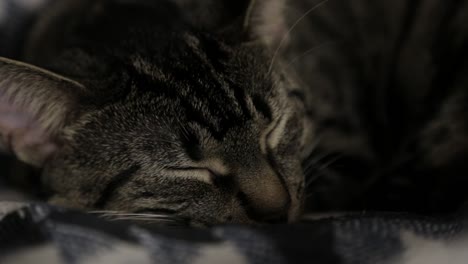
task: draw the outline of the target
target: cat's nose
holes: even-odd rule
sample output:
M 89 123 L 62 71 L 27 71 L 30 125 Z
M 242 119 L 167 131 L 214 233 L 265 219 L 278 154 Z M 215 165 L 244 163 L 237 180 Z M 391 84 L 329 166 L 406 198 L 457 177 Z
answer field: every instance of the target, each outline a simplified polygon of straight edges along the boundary
M 256 177 L 241 185 L 241 190 L 239 193 L 239 198 L 243 203 L 250 218 L 257 221 L 272 223 L 287 222 L 288 218 L 288 213 L 290 206 L 290 199 L 288 191 L 276 173 L 269 173 L 269 175 L 258 175 Z

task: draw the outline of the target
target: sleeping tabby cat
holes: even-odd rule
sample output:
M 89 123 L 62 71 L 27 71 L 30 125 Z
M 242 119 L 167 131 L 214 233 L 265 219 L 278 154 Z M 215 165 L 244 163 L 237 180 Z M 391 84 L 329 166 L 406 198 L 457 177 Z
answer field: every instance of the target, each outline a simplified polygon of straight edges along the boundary
M 29 30 L 18 56 L 0 59 L 0 112 L 1 148 L 12 153 L 23 162 L 42 169 L 41 181 L 52 203 L 90 210 L 163 215 L 197 226 L 231 222 L 238 223 L 289 222 L 297 220 L 304 206 L 306 184 L 310 195 L 309 208 L 330 210 L 369 209 L 433 212 L 449 211 L 458 207 L 466 197 L 468 134 L 465 117 L 467 89 L 466 73 L 468 1 L 342 0 L 251 0 L 235 1 L 203 0 L 69 0 L 54 2 L 44 8 Z
M 218 7 L 219 1 L 207 2 L 200 6 L 194 1 L 59 1 L 46 9 L 31 31 L 21 59 L 29 64 L 2 58 L 0 69 L 2 97 L 8 108 L 3 118 L 2 132 L 5 139 L 4 147 L 10 149 L 23 162 L 43 168 L 42 181 L 51 194 L 50 201 L 57 204 L 88 209 L 151 214 L 167 214 L 195 225 L 229 222 L 244 223 L 290 221 L 297 219 L 301 210 L 304 188 L 301 166 L 305 143 L 309 140 L 305 132 L 304 105 L 292 96 L 295 88 L 281 68 L 268 69 L 272 57 L 267 46 L 278 40 L 269 38 L 277 29 L 262 12 L 274 7 L 265 2 L 251 3 L 226 1 L 226 5 Z M 210 14 L 214 10 L 214 16 L 207 19 L 205 13 Z

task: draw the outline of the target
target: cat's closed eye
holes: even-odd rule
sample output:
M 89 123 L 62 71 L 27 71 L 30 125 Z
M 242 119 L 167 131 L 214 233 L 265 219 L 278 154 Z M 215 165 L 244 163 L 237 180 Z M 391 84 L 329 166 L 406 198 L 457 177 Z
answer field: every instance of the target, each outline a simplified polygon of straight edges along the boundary
M 168 170 L 167 174 L 170 174 L 172 178 L 173 177 L 179 177 L 183 178 L 194 179 L 205 182 L 211 184 L 219 177 L 221 177 L 225 176 L 225 175 L 219 172 L 215 172 L 213 169 L 201 167 L 176 167 L 174 168 L 168 168 Z

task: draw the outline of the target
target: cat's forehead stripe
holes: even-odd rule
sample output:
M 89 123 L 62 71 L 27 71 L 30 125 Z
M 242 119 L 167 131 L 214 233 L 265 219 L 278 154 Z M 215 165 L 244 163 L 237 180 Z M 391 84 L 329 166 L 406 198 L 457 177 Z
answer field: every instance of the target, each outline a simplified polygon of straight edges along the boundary
M 140 81 L 135 88 L 149 87 L 157 92 L 159 96 L 165 97 L 169 100 L 178 102 L 188 121 L 193 121 L 207 129 L 216 139 L 222 139 L 233 126 L 239 125 L 252 118 L 252 112 L 249 103 L 250 96 L 246 91 L 249 87 L 243 82 L 230 76 L 229 70 L 216 67 L 210 57 L 208 48 L 200 44 L 198 38 L 190 37 L 186 46 L 189 52 L 185 51 L 183 57 L 187 63 L 179 63 L 164 60 L 158 65 L 142 56 L 132 56 L 132 63 L 139 76 Z M 260 95 L 256 95 L 254 102 L 255 108 L 267 118 L 271 118 L 271 111 Z M 219 44 L 215 42 L 210 44 L 210 49 Z
M 168 76 L 164 75 L 162 71 L 156 67 L 146 59 L 138 55 L 135 55 L 131 57 L 132 63 L 135 69 L 138 73 L 150 76 L 153 78 L 161 80 L 167 80 Z

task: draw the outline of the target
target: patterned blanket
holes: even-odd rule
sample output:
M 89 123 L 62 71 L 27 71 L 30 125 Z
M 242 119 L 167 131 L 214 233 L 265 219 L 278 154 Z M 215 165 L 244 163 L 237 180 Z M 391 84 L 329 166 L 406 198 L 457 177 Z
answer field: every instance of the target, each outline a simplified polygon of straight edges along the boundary
M 230 226 L 219 226 L 206 229 L 193 229 L 181 227 L 144 226 L 122 221 L 107 221 L 98 216 L 72 211 L 43 204 L 27 204 L 2 202 L 0 206 L 0 264 L 33 263 L 68 263 L 72 264 L 95 263 L 248 263 L 254 264 L 293 263 L 357 263 L 361 264 L 392 263 L 406 263 L 410 264 L 423 263 L 468 263 L 468 241 L 466 219 L 463 215 L 440 218 L 434 218 L 397 214 L 362 214 L 328 218 L 291 225 L 276 225 L 260 227 Z

